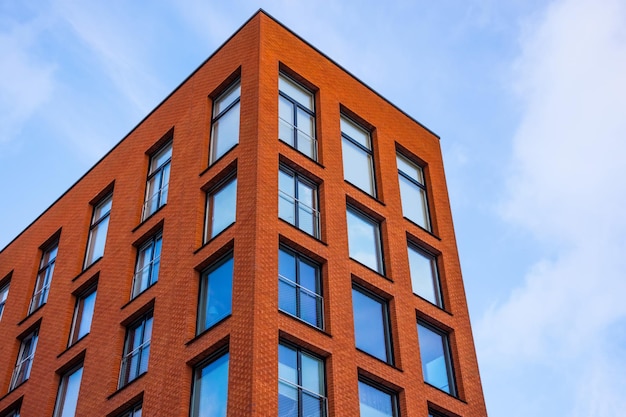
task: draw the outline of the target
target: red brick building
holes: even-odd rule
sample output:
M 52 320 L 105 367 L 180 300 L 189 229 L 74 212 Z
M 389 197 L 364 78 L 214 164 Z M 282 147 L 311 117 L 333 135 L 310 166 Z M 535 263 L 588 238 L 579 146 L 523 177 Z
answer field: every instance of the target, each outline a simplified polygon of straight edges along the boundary
M 255 15 L 86 174 L 0 253 L 0 417 L 83 416 L 402 416 L 486 416 L 455 239 L 438 137 L 262 11 Z

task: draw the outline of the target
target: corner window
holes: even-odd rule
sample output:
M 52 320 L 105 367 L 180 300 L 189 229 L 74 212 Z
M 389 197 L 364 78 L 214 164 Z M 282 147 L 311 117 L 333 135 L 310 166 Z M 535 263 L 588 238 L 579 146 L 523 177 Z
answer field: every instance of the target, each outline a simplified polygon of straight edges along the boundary
M 59 388 L 54 412 L 53 417 L 71 417 L 75 416 L 83 370 L 83 366 L 81 364 L 80 367 L 76 368 L 62 376 L 61 382 Z
M 279 172 L 279 217 L 297 227 L 307 233 L 315 237 L 319 237 L 319 222 L 318 199 L 317 185 L 300 175 L 285 167 L 281 166 Z
M 104 253 L 107 232 L 112 202 L 112 193 L 102 200 L 94 207 L 90 229 L 86 256 L 83 269 L 85 269 L 94 262 L 102 257 Z
M 84 293 L 76 298 L 77 299 L 74 311 L 71 331 L 68 346 L 72 345 L 89 333 L 92 321 L 96 296 L 96 287 L 92 287 Z
M 421 167 L 399 153 L 397 155 L 397 162 L 403 215 L 426 230 L 431 231 L 431 227 L 429 213 L 426 188 L 423 171 Z
M 160 208 L 165 205 L 167 201 L 172 151 L 172 143 L 170 142 L 162 148 L 155 154 L 151 157 L 146 189 L 146 196 L 143 211 L 142 219 L 145 219 L 154 213 Z
M 437 265 L 437 260 L 435 256 L 409 243 L 408 248 L 408 254 L 412 287 L 414 293 L 441 308 L 443 308 L 438 270 Z
M 133 282 L 131 298 L 134 298 L 158 281 L 158 277 L 160 264 L 160 258 L 162 242 L 162 234 L 160 232 L 139 247 L 137 257 Z
M 8 297 L 10 282 L 5 283 L 7 284 L 0 285 L 0 321 L 2 318 L 3 312 L 5 304 Z
M 119 389 L 147 371 L 150 347 L 153 319 L 152 311 L 142 317 L 127 328 L 119 382 Z
M 393 392 L 376 384 L 360 379 L 358 383 L 358 387 L 360 408 L 360 417 L 398 417 L 397 395 Z
M 209 192 L 207 196 L 205 226 L 205 242 L 207 242 L 235 222 L 236 218 L 237 182 L 236 176 L 232 175 Z
M 347 117 L 342 115 L 340 120 L 342 144 L 344 179 L 372 196 L 376 198 L 376 192 L 372 144 L 369 131 L 357 124 Z
M 9 391 L 11 391 L 24 382 L 28 380 L 32 366 L 33 359 L 35 354 L 38 337 L 38 329 L 36 329 L 24 337 L 21 341 L 20 349 L 18 355 L 15 368 L 14 369 L 10 383 Z
M 200 301 L 198 317 L 197 334 L 198 334 L 211 327 L 223 319 L 231 314 L 232 304 L 232 283 L 234 262 L 232 253 L 220 260 L 202 274 L 200 293 Z
M 227 413 L 228 381 L 229 353 L 226 352 L 217 357 L 210 358 L 209 361 L 202 364 L 195 369 L 192 394 L 191 417 L 226 417 Z
M 239 138 L 240 110 L 240 82 L 238 80 L 224 91 L 221 95 L 216 98 L 213 103 L 213 110 L 211 138 L 210 163 L 214 163 L 228 151 L 238 144 Z
M 448 334 L 424 322 L 418 321 L 417 325 L 421 360 L 422 364 L 422 370 L 425 382 L 451 395 L 456 396 L 456 390 L 454 380 Z
M 348 205 L 347 210 L 348 242 L 349 244 L 349 256 L 353 259 L 361 263 L 379 273 L 384 275 L 384 269 L 381 242 L 380 223 L 361 212 L 349 206 Z
M 323 328 L 323 300 L 321 286 L 320 271 L 320 267 L 315 263 L 302 256 L 297 253 L 285 248 L 279 248 L 279 309 L 296 317 L 318 328 Z
M 38 273 L 33 295 L 31 299 L 28 312 L 31 313 L 41 306 L 46 303 L 49 291 L 54 270 L 55 262 L 58 249 L 58 242 L 55 242 L 46 249 L 43 252 Z
M 317 160 L 317 146 L 315 136 L 315 119 L 314 94 L 284 74 L 279 74 L 279 139 L 285 142 L 313 160 Z
M 280 343 L 278 353 L 278 370 L 279 376 L 278 389 L 279 393 L 278 406 L 278 417 L 323 417 L 327 416 L 325 384 L 325 367 L 323 359 L 291 345 Z
M 389 318 L 389 311 L 387 301 L 359 287 L 353 285 L 352 294 L 354 323 L 355 341 L 357 348 L 389 364 L 393 364 L 393 359 Z

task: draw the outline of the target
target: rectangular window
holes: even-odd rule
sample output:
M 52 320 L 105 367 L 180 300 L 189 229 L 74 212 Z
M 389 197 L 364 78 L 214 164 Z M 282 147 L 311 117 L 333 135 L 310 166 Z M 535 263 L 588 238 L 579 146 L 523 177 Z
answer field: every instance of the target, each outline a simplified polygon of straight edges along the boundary
M 121 388 L 147 371 L 150 347 L 153 319 L 153 313 L 151 311 L 127 328 L 124 350 L 121 367 L 119 386 Z
M 436 305 L 443 308 L 438 270 L 436 257 L 429 253 L 409 243 L 408 248 L 408 255 L 413 292 L 419 296 Z
M 426 188 L 422 167 L 421 167 L 399 153 L 397 155 L 397 162 L 403 215 L 426 230 L 431 230 Z
M 56 417 L 73 417 L 75 416 L 83 370 L 82 364 L 80 367 L 74 369 L 63 376 L 60 384 L 53 416 Z
M 30 374 L 35 353 L 38 337 L 38 329 L 36 329 L 21 340 L 21 344 L 16 363 L 12 376 L 9 388 L 9 392 L 14 389 L 28 379 Z
M 84 265 L 84 269 L 103 256 L 104 252 L 110 214 L 112 203 L 112 194 L 109 194 L 94 207 L 90 229 L 87 250 Z
M 305 232 L 315 237 L 319 237 L 319 222 L 318 199 L 317 185 L 304 177 L 285 167 L 281 166 L 279 172 L 279 217 L 284 220 L 292 224 Z
M 379 222 L 349 206 L 347 208 L 347 217 L 349 252 L 350 257 L 383 275 L 384 275 L 384 268 L 381 243 L 380 226 Z
M 213 189 L 207 195 L 205 229 L 205 242 L 209 241 L 235 222 L 236 218 L 237 178 L 234 174 L 228 178 Z
M 141 245 L 138 250 L 137 258 L 133 280 L 131 299 L 135 297 L 157 282 L 159 272 L 161 248 L 162 244 L 162 233 L 159 232 L 146 242 Z
M 279 365 L 279 376 L 278 389 L 279 393 L 278 412 L 278 417 L 323 417 L 327 416 L 325 385 L 325 367 L 323 359 L 290 345 L 280 343 L 278 355 Z
M 422 370 L 425 382 L 451 395 L 456 396 L 456 392 L 450 351 L 448 334 L 424 322 L 418 321 L 417 325 L 421 360 L 422 364 Z
M 154 213 L 160 208 L 165 205 L 167 201 L 172 150 L 172 143 L 170 142 L 163 147 L 155 154 L 151 157 L 146 189 L 146 196 L 143 211 L 142 219 L 145 219 Z
M 378 385 L 360 379 L 358 383 L 360 410 L 360 417 L 398 417 L 397 395 L 393 392 Z
M 141 417 L 142 415 L 142 403 L 140 403 L 135 405 L 120 415 L 119 417 Z
M 58 250 L 58 242 L 55 242 L 43 251 L 34 291 L 29 306 L 29 314 L 46 303 L 49 291 L 54 270 L 55 262 Z
M 8 296 L 10 284 L 10 282 L 7 282 L 7 283 L 0 286 L 0 321 L 2 318 L 3 312 Z
M 344 179 L 372 196 L 376 198 L 376 192 L 372 144 L 369 131 L 360 126 L 350 119 L 342 115 L 340 120 L 342 144 Z
M 227 413 L 228 383 L 229 353 L 226 352 L 217 357 L 212 357 L 209 362 L 201 365 L 195 369 L 192 396 L 192 404 L 191 417 L 226 417 Z
M 285 142 L 313 160 L 317 160 L 317 146 L 315 136 L 315 117 L 314 94 L 284 74 L 279 74 L 279 139 Z
M 202 274 L 200 293 L 200 302 L 198 316 L 197 334 L 198 334 L 211 327 L 223 319 L 231 314 L 232 302 L 232 285 L 234 261 L 232 252 L 228 255 L 221 259 Z
M 319 328 L 323 328 L 323 301 L 319 265 L 296 253 L 286 248 L 279 248 L 279 309 L 301 319 L 306 322 Z
M 239 79 L 214 100 L 213 107 L 211 142 L 210 163 L 214 163 L 228 151 L 238 144 L 239 138 L 240 110 L 240 82 Z
M 353 286 L 352 293 L 355 339 L 356 347 L 361 350 L 389 364 L 393 364 L 393 359 L 388 305 L 387 301 L 371 293 L 360 287 Z
M 96 296 L 96 288 L 92 287 L 83 294 L 77 297 L 77 299 L 74 311 L 71 331 L 68 346 L 72 345 L 89 333 L 92 321 Z

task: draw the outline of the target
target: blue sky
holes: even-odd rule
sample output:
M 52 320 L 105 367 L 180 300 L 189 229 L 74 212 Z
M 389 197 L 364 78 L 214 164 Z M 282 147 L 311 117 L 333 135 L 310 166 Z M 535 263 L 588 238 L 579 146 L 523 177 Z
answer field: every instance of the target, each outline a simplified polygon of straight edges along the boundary
M 626 410 L 626 252 L 626 162 L 626 13 L 624 0 L 488 0 L 308 1 L 140 1 L 3 0 L 0 6 L 0 248 L 5 246 L 97 161 L 242 24 L 261 7 L 440 136 L 487 407 L 491 417 L 564 416 L 619 416 Z

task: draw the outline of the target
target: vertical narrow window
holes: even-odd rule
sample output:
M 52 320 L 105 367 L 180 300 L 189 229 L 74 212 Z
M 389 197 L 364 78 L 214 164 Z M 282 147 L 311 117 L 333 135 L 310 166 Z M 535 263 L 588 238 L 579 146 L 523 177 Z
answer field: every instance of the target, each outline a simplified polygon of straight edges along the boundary
M 137 257 L 133 282 L 131 298 L 135 297 L 157 282 L 159 272 L 161 248 L 162 244 L 162 233 L 159 232 L 146 242 L 139 247 Z
M 235 222 L 236 218 L 237 182 L 236 175 L 232 175 L 213 189 L 207 195 L 205 229 L 205 242 L 210 240 Z
M 393 364 L 393 359 L 389 318 L 389 311 L 387 301 L 357 286 L 353 286 L 352 292 L 355 339 L 356 347 L 361 350 L 377 358 L 390 364 Z
M 317 145 L 315 137 L 315 117 L 314 94 L 284 74 L 279 74 L 279 139 L 285 142 L 313 160 L 317 160 Z
M 426 187 L 422 168 L 401 154 L 397 154 L 397 162 L 403 215 L 426 230 L 431 230 Z
M 349 206 L 347 208 L 347 217 L 349 252 L 350 257 L 381 274 L 384 274 L 384 266 L 382 253 L 380 229 L 380 225 L 376 220 Z
M 358 125 L 350 119 L 342 115 L 340 120 L 342 144 L 344 179 L 372 196 L 376 198 L 376 192 L 372 144 L 369 131 Z
M 146 189 L 146 196 L 143 211 L 142 219 L 145 219 L 154 213 L 160 208 L 166 204 L 168 195 L 170 170 L 172 153 L 172 144 L 170 141 L 151 157 Z
M 418 248 L 411 244 L 408 244 L 408 254 L 413 293 L 442 308 L 443 308 L 438 270 L 436 257 Z
M 234 261 L 232 253 L 220 260 L 202 274 L 200 294 L 200 303 L 199 307 L 197 331 L 198 334 L 214 325 L 231 314 L 232 302 L 232 285 Z
M 56 417 L 73 417 L 75 416 L 79 393 L 83 370 L 83 366 L 81 364 L 80 367 L 74 369 L 63 376 L 60 384 L 53 416 Z
M 30 302 L 29 309 L 29 314 L 31 313 L 41 306 L 46 303 L 49 291 L 54 270 L 55 262 L 58 249 L 58 242 L 55 242 L 44 250 L 42 256 L 33 295 Z
M 315 237 L 319 237 L 319 223 L 318 196 L 317 185 L 291 170 L 281 166 L 279 172 L 279 217 L 284 220 L 292 224 L 305 232 Z
M 153 313 L 151 311 L 127 328 L 125 343 L 120 375 L 119 387 L 121 388 L 147 371 L 150 347 L 153 319 Z
M 191 417 L 226 417 L 227 413 L 228 381 L 229 353 L 227 352 L 218 357 L 211 358 L 208 363 L 202 364 L 194 370 L 194 378 L 192 394 L 192 404 Z
M 450 351 L 448 334 L 432 326 L 420 321 L 417 324 L 422 369 L 425 382 L 451 395 L 456 396 L 456 392 Z
M 90 229 L 87 250 L 84 265 L 84 269 L 103 256 L 104 252 L 107 233 L 112 201 L 112 194 L 109 194 L 94 207 Z
M 129 409 L 119 416 L 120 417 L 142 417 L 142 403 L 140 403 L 135 405 Z
M 238 80 L 219 96 L 214 100 L 213 107 L 211 142 L 210 163 L 214 163 L 229 150 L 233 147 L 238 144 L 239 138 L 240 110 L 240 82 Z
M 90 332 L 94 309 L 96 296 L 96 287 L 92 287 L 84 293 L 76 298 L 77 299 L 74 311 L 71 331 L 68 346 L 72 345 L 85 336 Z
M 323 328 L 323 303 L 319 265 L 292 251 L 285 248 L 279 248 L 279 309 L 301 319 L 306 322 L 319 328 Z
M 358 383 L 360 410 L 360 417 L 398 417 L 397 396 L 394 392 L 371 383 L 360 379 Z
M 278 417 L 323 417 L 327 416 L 326 405 L 325 380 L 325 368 L 323 359 L 290 345 L 280 343 L 278 355 L 279 363 L 279 386 Z
M 0 285 L 0 319 L 1 321 L 4 309 L 5 305 L 8 297 L 10 282 L 7 282 L 7 283 Z
M 24 382 L 29 378 L 36 349 L 38 337 L 38 329 L 36 329 L 21 340 L 21 344 L 16 363 L 12 376 L 9 388 L 9 392 Z

